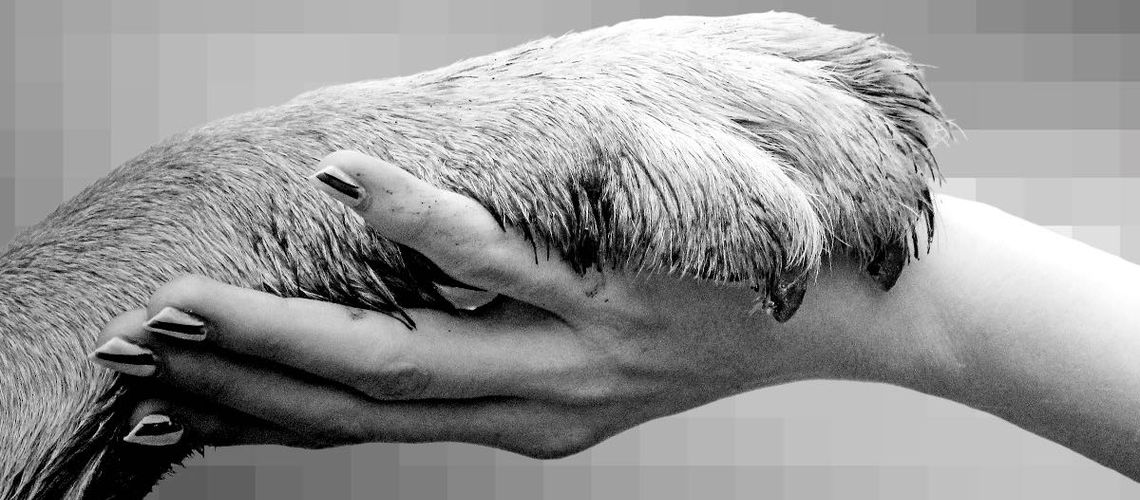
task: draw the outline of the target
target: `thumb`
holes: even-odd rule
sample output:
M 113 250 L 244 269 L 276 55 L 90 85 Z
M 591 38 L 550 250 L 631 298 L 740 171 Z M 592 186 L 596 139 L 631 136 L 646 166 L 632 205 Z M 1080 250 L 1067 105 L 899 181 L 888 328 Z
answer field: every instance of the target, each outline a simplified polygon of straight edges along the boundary
M 567 263 L 552 255 L 549 259 L 535 247 L 543 243 L 530 241 L 514 228 L 501 226 L 492 214 L 475 200 L 459 193 L 435 187 L 391 163 L 354 151 L 339 151 L 322 158 L 319 170 L 309 178 L 316 187 L 358 212 L 368 225 L 389 239 L 413 249 L 430 259 L 446 273 L 460 282 L 492 292 L 505 295 L 559 313 L 566 313 L 583 305 L 581 297 L 598 286 L 594 281 L 573 271 Z

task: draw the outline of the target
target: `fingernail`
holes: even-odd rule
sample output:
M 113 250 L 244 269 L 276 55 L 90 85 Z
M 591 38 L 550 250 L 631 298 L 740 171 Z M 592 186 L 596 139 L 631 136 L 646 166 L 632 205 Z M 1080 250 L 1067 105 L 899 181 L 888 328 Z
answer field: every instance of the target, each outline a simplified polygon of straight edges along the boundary
M 328 194 L 349 206 L 354 207 L 360 200 L 364 193 L 363 189 L 360 185 L 353 181 L 349 175 L 334 165 L 328 165 L 308 178 L 318 181 L 317 187 Z
M 485 291 L 437 285 L 440 294 L 452 304 L 456 309 L 467 310 L 473 310 L 486 305 L 498 297 L 497 293 Z
M 158 313 L 146 321 L 145 328 L 151 332 L 185 340 L 200 341 L 206 338 L 205 321 L 195 316 L 172 307 L 165 307 Z
M 168 446 L 178 443 L 182 436 L 184 431 L 183 427 L 166 416 L 159 414 L 151 414 L 143 418 L 130 432 L 123 440 L 127 442 L 149 446 Z
M 124 340 L 115 336 L 87 356 L 90 360 L 106 368 L 125 374 L 144 377 L 153 375 L 156 369 L 155 358 L 152 351 Z

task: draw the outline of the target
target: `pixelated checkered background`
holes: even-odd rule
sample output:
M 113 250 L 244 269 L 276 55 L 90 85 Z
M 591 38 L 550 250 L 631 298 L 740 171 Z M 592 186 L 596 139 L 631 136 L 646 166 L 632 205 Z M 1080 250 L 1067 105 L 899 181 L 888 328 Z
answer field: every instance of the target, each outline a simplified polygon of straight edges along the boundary
M 933 92 L 968 137 L 937 152 L 947 177 L 944 192 L 985 202 L 1134 261 L 1140 261 L 1140 74 L 1140 2 L 1132 0 L 808 0 L 804 1 L 680 0 L 319 1 L 315 0 L 101 1 L 11 0 L 0 2 L 0 156 L 0 244 L 42 219 L 49 211 L 115 167 L 166 136 L 230 114 L 280 102 L 321 85 L 407 74 L 508 47 L 537 37 L 665 14 L 725 15 L 774 9 L 795 11 L 850 30 L 880 33 L 927 65 Z M 366 445 L 319 452 L 260 446 L 218 449 L 160 485 L 150 499 L 407 499 L 758 498 L 789 499 L 1136 498 L 1140 486 L 1069 451 L 991 417 L 956 404 L 881 385 L 814 381 L 761 390 L 640 426 L 579 455 L 564 460 L 541 462 L 469 445 Z

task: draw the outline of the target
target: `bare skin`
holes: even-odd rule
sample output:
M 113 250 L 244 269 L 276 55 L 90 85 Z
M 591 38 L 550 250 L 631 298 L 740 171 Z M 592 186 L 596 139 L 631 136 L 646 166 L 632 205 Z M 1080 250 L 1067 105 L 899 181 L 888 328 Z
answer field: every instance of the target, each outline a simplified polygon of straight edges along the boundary
M 1136 432 L 1140 424 L 1140 317 L 1140 267 L 986 206 L 945 196 L 938 197 L 938 227 L 931 251 L 909 265 L 891 292 L 882 292 L 859 266 L 837 256 L 824 265 L 795 316 L 784 324 L 754 310 L 756 293 L 751 290 L 662 275 L 633 276 L 612 270 L 580 275 L 508 229 L 505 233 L 474 200 L 430 187 L 395 167 L 356 153 L 338 152 L 322 160 L 321 166 L 336 165 L 366 191 L 359 202 L 322 188 L 353 207 L 381 234 L 423 253 L 460 281 L 485 289 L 492 302 L 460 317 L 429 310 L 409 311 L 418 328 L 411 331 L 384 314 L 304 299 L 285 299 L 191 275 L 172 281 L 153 295 L 147 308 L 125 312 L 105 327 L 99 342 L 118 337 L 153 351 L 158 370 L 136 381 L 157 396 L 139 405 L 133 421 L 152 414 L 166 415 L 189 430 L 183 438 L 214 445 L 268 443 L 318 447 L 377 441 L 462 441 L 497 447 L 534 457 L 558 457 L 573 454 L 640 423 L 751 390 L 799 380 L 825 378 L 886 382 L 962 402 L 1060 443 L 1135 479 L 1140 479 Z M 167 306 L 195 314 L 206 323 L 203 341 L 177 339 L 146 329 L 145 322 Z

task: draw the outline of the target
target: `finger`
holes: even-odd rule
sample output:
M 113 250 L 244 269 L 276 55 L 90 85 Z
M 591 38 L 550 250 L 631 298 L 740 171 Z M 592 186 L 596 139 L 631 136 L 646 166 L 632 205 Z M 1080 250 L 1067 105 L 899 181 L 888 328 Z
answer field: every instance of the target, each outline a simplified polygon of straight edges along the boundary
M 168 399 L 146 399 L 138 404 L 132 414 L 130 421 L 131 429 L 123 441 L 144 446 L 172 446 L 178 443 L 191 443 L 213 446 L 225 446 L 263 444 L 273 444 L 296 447 L 315 448 L 322 444 L 266 421 L 228 408 L 208 404 L 194 398 L 183 396 L 175 403 Z
M 142 343 L 157 352 L 163 366 L 146 382 L 169 388 L 179 394 L 185 393 L 260 420 L 234 419 L 233 414 L 206 412 L 160 402 L 139 409 L 133 423 L 153 426 L 143 436 L 152 436 L 150 446 L 162 446 L 174 441 L 175 423 L 189 429 L 201 426 L 203 434 L 220 443 L 271 442 L 294 445 L 290 436 L 274 430 L 279 428 L 302 437 L 300 443 L 318 443 L 322 446 L 343 445 L 377 441 L 408 442 L 460 441 L 512 449 L 526 444 L 530 436 L 570 415 L 567 411 L 554 412 L 538 403 L 515 398 L 379 402 L 337 385 L 328 385 L 313 377 L 221 352 L 202 350 L 202 344 L 170 341 L 154 338 Z
M 358 211 L 368 224 L 389 238 L 422 253 L 452 277 L 462 282 L 515 298 L 561 314 L 580 314 L 586 299 L 596 296 L 604 282 L 594 273 L 580 275 L 559 258 L 547 258 L 547 252 L 538 250 L 515 228 L 503 228 L 487 210 L 474 200 L 457 193 L 437 188 L 399 168 L 376 158 L 352 151 L 339 151 L 324 158 L 320 164 L 321 169 L 310 178 L 318 188 Z
M 170 419 L 168 406 L 163 401 L 151 399 L 141 402 L 136 408 L 131 419 L 131 430 L 122 439 L 126 442 L 139 445 L 156 447 L 161 446 L 170 446 L 180 443 L 185 433 L 185 429 L 182 423 L 175 419 Z
M 177 396 L 178 405 L 142 406 L 131 421 L 136 426 L 149 415 L 159 414 L 188 429 L 181 439 L 200 434 L 207 444 L 282 444 L 290 446 L 322 447 L 369 442 L 425 442 L 456 441 L 491 446 L 535 457 L 549 458 L 569 455 L 597 442 L 605 435 L 592 428 L 585 412 L 595 406 L 563 405 L 510 397 L 492 397 L 460 400 L 376 401 L 339 386 L 327 384 L 299 372 L 218 351 L 203 350 L 204 344 L 166 340 L 141 329 L 129 342 L 153 351 L 162 368 L 149 378 L 138 379 Z M 228 411 L 201 410 L 199 406 L 182 404 L 194 400 L 208 401 L 212 408 L 231 409 L 239 418 L 230 417 Z
M 207 345 L 285 365 L 349 387 L 377 399 L 469 398 L 496 395 L 555 399 L 590 369 L 581 341 L 566 326 L 543 311 L 515 301 L 497 307 L 493 313 L 456 315 L 430 310 L 408 310 L 418 328 L 412 332 L 400 321 L 381 313 L 308 299 L 279 297 L 263 292 L 234 286 L 190 274 L 166 284 L 153 295 L 145 313 L 132 313 L 109 323 L 100 339 L 121 345 L 132 339 L 147 344 L 147 335 L 167 335 L 172 329 L 179 338 L 199 337 L 187 332 L 196 327 Z M 134 374 L 148 376 L 154 371 L 143 368 Z M 163 366 L 167 370 L 178 370 L 179 366 Z M 189 324 L 172 327 L 178 320 Z M 142 361 L 154 363 L 143 353 Z

